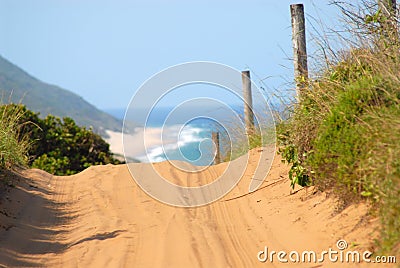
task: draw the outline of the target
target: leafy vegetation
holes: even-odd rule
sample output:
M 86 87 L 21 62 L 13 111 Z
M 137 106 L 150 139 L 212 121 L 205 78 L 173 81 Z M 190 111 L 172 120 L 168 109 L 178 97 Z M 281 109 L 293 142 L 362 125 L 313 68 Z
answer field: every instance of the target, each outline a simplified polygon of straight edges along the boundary
M 358 16 L 357 18 L 366 17 L 364 21 L 359 22 L 357 30 L 364 24 L 364 31 L 358 33 L 359 45 L 354 44 L 347 52 L 338 53 L 336 61 L 328 62 L 315 78 L 309 80 L 307 85 L 302 91 L 289 119 L 280 123 L 278 130 L 278 139 L 282 156 L 291 166 L 291 175 L 292 185 L 297 184 L 304 185 L 313 184 L 322 189 L 332 189 L 338 196 L 344 208 L 349 202 L 365 199 L 371 202 L 373 211 L 378 211 L 382 222 L 381 238 L 378 244 L 383 253 L 393 251 L 399 254 L 400 246 L 400 102 L 400 47 L 397 36 L 387 32 L 387 18 L 383 19 L 381 9 L 370 10 L 370 16 Z
M 50 115 L 43 119 L 40 118 L 38 113 L 34 113 L 22 105 L 9 104 L 0 107 L 0 113 L 6 114 L 11 111 L 12 124 L 9 126 L 13 143 L 9 142 L 9 148 L 2 150 L 2 155 L 12 155 L 19 157 L 10 163 L 26 163 L 32 167 L 39 168 L 56 175 L 68 175 L 76 173 L 92 165 L 96 165 L 112 163 L 115 164 L 120 163 L 112 155 L 109 149 L 109 145 L 98 135 L 83 127 L 79 127 L 72 119 L 67 117 L 62 120 L 60 118 Z M 28 136 L 30 141 L 30 146 L 26 147 Z M 22 152 L 19 154 L 14 154 L 15 149 Z M 29 158 L 22 162 L 25 158 L 26 152 Z

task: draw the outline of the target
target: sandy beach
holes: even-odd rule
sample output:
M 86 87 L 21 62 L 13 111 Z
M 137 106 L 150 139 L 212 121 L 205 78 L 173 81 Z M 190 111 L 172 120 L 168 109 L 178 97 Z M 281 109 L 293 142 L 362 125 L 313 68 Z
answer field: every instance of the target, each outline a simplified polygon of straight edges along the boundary
M 378 219 L 368 216 L 366 204 L 352 205 L 337 213 L 335 199 L 327 193 L 317 192 L 312 188 L 290 190 L 290 183 L 287 177 L 288 169 L 278 155 L 274 160 L 271 171 L 257 192 L 248 193 L 248 186 L 255 167 L 252 160 L 260 150 L 251 150 L 249 164 L 241 181 L 230 193 L 212 204 L 196 208 L 178 208 L 161 203 L 145 194 L 132 178 L 126 165 L 111 165 L 91 167 L 76 175 L 65 177 L 57 177 L 40 170 L 25 170 L 17 181 L 15 187 L 6 187 L 1 195 L 0 212 L 0 266 L 91 267 L 270 267 L 289 266 L 276 261 L 263 263 L 258 260 L 259 252 L 267 248 L 275 251 L 312 250 L 319 252 L 331 248 L 337 250 L 336 243 L 339 239 L 344 239 L 352 250 L 373 250 L 373 239 L 377 237 Z M 207 180 L 223 171 L 227 163 L 208 168 L 197 180 Z M 168 162 L 156 163 L 157 169 L 172 176 L 177 182 L 185 177 L 171 174 L 174 170 Z M 322 263 L 291 264 L 295 267 L 333 267 L 332 263 L 326 261 Z M 375 267 L 367 264 L 348 264 L 336 263 L 336 267 Z

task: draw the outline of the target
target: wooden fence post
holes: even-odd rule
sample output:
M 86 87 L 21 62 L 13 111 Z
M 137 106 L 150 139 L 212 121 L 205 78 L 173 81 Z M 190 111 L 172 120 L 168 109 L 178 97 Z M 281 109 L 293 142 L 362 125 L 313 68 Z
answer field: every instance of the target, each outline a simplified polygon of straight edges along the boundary
M 220 163 L 221 163 L 220 150 L 219 133 L 220 132 L 212 132 L 212 140 L 216 148 L 216 152 L 214 162 L 215 166 L 216 165 Z
M 250 75 L 250 71 L 242 71 L 242 85 L 243 89 L 244 105 L 244 113 L 247 136 L 253 133 L 254 131 L 254 117 L 252 99 L 251 82 Z
M 291 19 L 292 31 L 292 36 L 294 59 L 294 71 L 296 83 L 296 88 L 297 94 L 298 96 L 302 88 L 304 88 L 306 82 L 308 78 L 307 54 L 306 47 L 305 17 L 304 16 L 304 8 L 303 4 L 290 4 Z

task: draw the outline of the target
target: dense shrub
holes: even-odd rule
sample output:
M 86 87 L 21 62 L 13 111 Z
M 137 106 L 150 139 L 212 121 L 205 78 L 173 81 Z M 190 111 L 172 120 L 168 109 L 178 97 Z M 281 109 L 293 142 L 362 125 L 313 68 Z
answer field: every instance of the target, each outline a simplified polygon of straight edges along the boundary
M 39 118 L 39 114 L 28 110 L 25 106 L 11 104 L 0 107 L 0 112 L 10 109 L 19 111 L 20 115 L 16 123 L 20 126 L 18 134 L 19 139 L 23 139 L 23 137 L 29 137 L 31 144 L 27 153 L 29 157 L 28 164 L 33 167 L 42 169 L 56 175 L 67 175 L 76 173 L 92 165 L 96 165 L 112 163 L 114 164 L 119 163 L 113 156 L 109 149 L 109 145 L 98 135 L 92 132 L 92 130 L 78 126 L 72 119 L 67 117 L 62 119 L 49 115 L 43 119 Z

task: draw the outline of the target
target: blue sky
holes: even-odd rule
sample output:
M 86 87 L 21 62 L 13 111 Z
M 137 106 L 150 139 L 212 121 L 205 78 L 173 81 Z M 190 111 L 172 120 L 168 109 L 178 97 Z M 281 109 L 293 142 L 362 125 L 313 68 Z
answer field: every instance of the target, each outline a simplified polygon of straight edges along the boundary
M 229 0 L 212 1 L 208 0 L 202 1 L 174 0 L 170 1 L 152 0 L 148 1 L 60 0 L 0 0 L 0 54 L 41 80 L 71 90 L 102 109 L 126 107 L 135 90 L 147 79 L 154 74 L 172 65 L 190 61 L 213 61 L 225 64 L 240 70 L 250 69 L 255 82 L 261 79 L 271 77 L 263 81 L 271 88 L 290 87 L 284 83 L 293 79 L 292 63 L 288 58 L 292 55 L 289 5 L 298 2 L 285 0 L 279 1 L 256 0 L 244 1 Z M 316 1 L 303 1 L 308 22 L 320 18 L 327 27 L 333 27 L 338 18 L 338 9 L 329 5 L 329 1 Z M 312 39 L 312 33 L 308 33 L 309 53 L 315 50 Z

